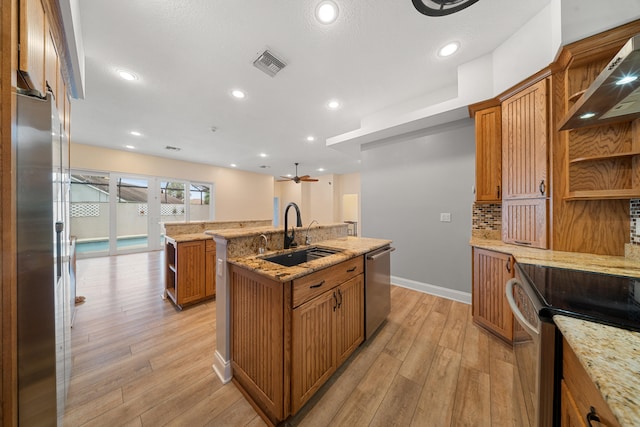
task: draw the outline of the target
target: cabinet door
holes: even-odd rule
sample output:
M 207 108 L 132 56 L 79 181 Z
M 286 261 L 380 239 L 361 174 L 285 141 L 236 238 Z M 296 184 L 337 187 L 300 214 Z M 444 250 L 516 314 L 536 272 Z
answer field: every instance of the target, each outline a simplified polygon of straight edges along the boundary
M 205 254 L 204 241 L 192 241 L 188 242 L 178 243 L 177 256 L 177 274 L 176 292 L 177 304 L 181 305 L 196 301 L 205 297 L 205 285 L 204 281 L 205 261 Z
M 504 201 L 502 205 L 502 240 L 506 243 L 510 243 L 540 248 L 548 248 L 547 235 L 547 223 L 548 199 L 522 199 L 520 200 L 514 200 Z
M 206 241 L 205 245 L 206 249 L 205 254 L 205 296 L 207 297 L 216 296 L 216 255 L 215 242 Z
M 501 107 L 497 106 L 476 112 L 475 117 L 476 159 L 476 202 L 497 202 L 501 201 L 502 183 L 502 166 Z
M 503 200 L 515 198 L 529 198 L 544 197 L 548 194 L 549 186 L 547 180 L 548 158 L 548 143 L 547 80 L 545 79 L 525 89 L 503 102 L 502 107 L 502 114 Z
M 513 341 L 513 317 L 505 295 L 505 286 L 507 281 L 513 277 L 514 263 L 513 259 L 510 255 L 477 248 L 473 248 L 473 320 L 508 341 Z
M 26 73 L 27 83 L 30 88 L 38 91 L 42 94 L 45 94 L 45 45 L 46 41 L 45 34 L 45 12 L 41 0 L 20 0 L 20 26 L 19 30 L 20 36 L 19 69 Z
M 337 366 L 340 366 L 364 340 L 364 284 L 363 275 L 361 274 L 340 285 L 337 289 L 337 302 L 338 306 L 336 312 L 336 346 Z
M 586 423 L 583 419 L 575 402 L 564 380 L 561 380 L 561 427 L 586 427 Z
M 335 344 L 335 312 L 337 308 L 337 289 L 332 289 L 294 309 L 292 314 L 291 359 L 291 413 L 295 414 L 304 404 L 324 383 L 336 369 Z

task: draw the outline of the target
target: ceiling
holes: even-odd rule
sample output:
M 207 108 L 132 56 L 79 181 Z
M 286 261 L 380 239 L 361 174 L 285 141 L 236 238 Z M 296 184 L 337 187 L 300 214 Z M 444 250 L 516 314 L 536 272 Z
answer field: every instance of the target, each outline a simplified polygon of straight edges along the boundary
M 456 85 L 457 66 L 492 51 L 548 4 L 549 0 L 481 0 L 463 11 L 444 17 L 427 17 L 417 12 L 409 0 L 335 0 L 340 12 L 334 24 L 320 24 L 313 13 L 320 0 L 109 0 L 83 0 L 80 5 L 86 72 L 85 99 L 72 100 L 72 142 L 124 150 L 126 145 L 134 145 L 134 152 L 226 167 L 235 164 L 238 169 L 277 176 L 295 172 L 294 162 L 300 162 L 299 175 L 341 174 L 359 171 L 359 159 L 324 145 L 327 138 L 360 128 L 361 119 L 397 105 L 425 98 L 426 94 Z M 267 48 L 288 65 L 272 78 L 251 64 Z M 460 41 L 461 49 L 449 58 L 437 57 L 436 50 L 450 41 Z M 118 77 L 118 69 L 135 73 L 137 80 L 127 81 Z M 333 112 L 325 106 L 330 99 L 338 99 L 342 106 Z M 248 95 L 242 100 L 231 97 L 232 89 L 241 89 Z M 180 151 L 167 151 L 166 146 L 180 147 Z M 312 143 L 306 140 L 309 135 L 316 137 Z M 141 136 L 130 135 L 131 131 L 141 132 Z

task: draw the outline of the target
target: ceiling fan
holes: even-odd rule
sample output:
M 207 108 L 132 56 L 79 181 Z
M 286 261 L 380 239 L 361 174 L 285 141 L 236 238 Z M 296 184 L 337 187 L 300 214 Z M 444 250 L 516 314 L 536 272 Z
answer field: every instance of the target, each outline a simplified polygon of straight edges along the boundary
M 299 164 L 300 163 L 295 162 L 296 170 L 296 174 L 293 178 L 281 176 L 284 178 L 276 181 L 280 182 L 287 181 L 292 181 L 296 183 L 296 184 L 302 182 L 317 182 L 318 180 L 319 179 L 310 178 L 310 176 L 308 175 L 300 176 L 299 178 L 297 168 Z
M 414 7 L 421 13 L 428 16 L 445 16 L 459 11 L 477 2 L 479 0 L 412 0 Z

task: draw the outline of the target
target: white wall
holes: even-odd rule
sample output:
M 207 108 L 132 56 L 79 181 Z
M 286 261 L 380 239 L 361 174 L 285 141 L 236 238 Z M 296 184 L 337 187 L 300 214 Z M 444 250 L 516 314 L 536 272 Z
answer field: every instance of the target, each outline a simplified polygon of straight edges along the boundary
M 561 7 L 562 35 L 562 44 L 568 44 L 609 29 L 640 18 L 640 0 L 617 0 L 604 2 L 601 0 L 561 0 Z
M 392 276 L 411 283 L 416 289 L 424 289 L 431 285 L 459 292 L 470 292 L 471 286 L 470 250 L 471 214 L 473 199 L 472 188 L 475 178 L 475 158 L 474 125 L 470 118 L 433 129 L 407 139 L 398 138 L 383 144 L 373 143 L 363 147 L 361 182 L 362 230 L 364 236 L 391 239 L 397 250 L 392 255 Z M 451 213 L 452 223 L 440 222 L 440 213 Z
M 274 186 L 274 180 L 272 176 L 259 174 L 195 163 L 181 161 L 124 151 L 114 150 L 79 144 L 71 144 L 71 168 L 84 170 L 118 172 L 139 175 L 156 176 L 202 182 L 214 182 L 215 190 L 211 197 L 215 199 L 215 220 L 231 220 L 268 219 L 272 218 Z

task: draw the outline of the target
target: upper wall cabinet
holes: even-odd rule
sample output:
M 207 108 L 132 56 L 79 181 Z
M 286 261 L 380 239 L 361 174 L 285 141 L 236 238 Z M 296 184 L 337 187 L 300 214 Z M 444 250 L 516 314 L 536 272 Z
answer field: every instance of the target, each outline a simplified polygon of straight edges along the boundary
M 481 203 L 501 203 L 502 189 L 502 130 L 501 107 L 496 106 L 476 111 L 475 116 L 476 160 L 476 202 Z
M 548 138 L 547 79 L 544 79 L 505 100 L 502 105 L 502 141 L 503 171 L 503 200 L 510 199 L 535 198 L 544 197 L 548 194 L 549 184 L 547 180 L 548 158 Z
M 549 189 L 548 174 L 548 104 L 547 97 L 549 80 L 545 78 L 511 96 L 502 103 L 502 140 L 503 174 L 502 238 L 505 242 L 542 248 L 548 248 L 547 236 L 548 200 Z
M 38 91 L 43 96 L 46 92 L 45 61 L 45 53 L 47 41 L 45 23 L 46 18 L 44 8 L 41 0 L 20 0 L 20 34 L 19 67 L 25 80 L 25 84 L 31 89 Z

